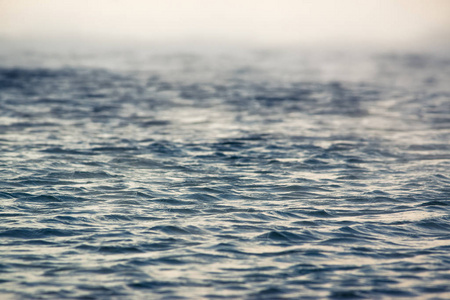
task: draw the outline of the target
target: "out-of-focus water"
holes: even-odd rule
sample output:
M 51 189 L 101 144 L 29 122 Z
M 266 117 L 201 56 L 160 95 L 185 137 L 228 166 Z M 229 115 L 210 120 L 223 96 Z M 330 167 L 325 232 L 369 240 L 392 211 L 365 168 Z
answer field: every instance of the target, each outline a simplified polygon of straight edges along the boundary
M 290 52 L 259 52 L 236 54 L 190 54 L 98 55 L 74 57 L 47 56 L 30 53 L 26 64 L 3 55 L 0 80 L 0 298 L 109 299 L 217 299 L 237 298 L 260 299 L 356 298 L 387 299 L 396 297 L 446 299 L 450 298 L 450 59 L 431 55 L 302 55 Z

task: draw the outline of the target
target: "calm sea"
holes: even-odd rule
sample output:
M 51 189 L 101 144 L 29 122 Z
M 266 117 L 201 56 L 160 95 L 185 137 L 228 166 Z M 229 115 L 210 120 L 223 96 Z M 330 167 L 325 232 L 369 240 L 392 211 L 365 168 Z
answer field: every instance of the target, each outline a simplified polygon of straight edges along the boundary
M 151 50 L 138 53 L 28 53 L 2 56 L 0 72 L 0 299 L 345 299 L 388 299 L 395 298 L 450 299 L 450 58 L 441 55 L 396 53 L 362 54 L 277 51 L 156 52 Z

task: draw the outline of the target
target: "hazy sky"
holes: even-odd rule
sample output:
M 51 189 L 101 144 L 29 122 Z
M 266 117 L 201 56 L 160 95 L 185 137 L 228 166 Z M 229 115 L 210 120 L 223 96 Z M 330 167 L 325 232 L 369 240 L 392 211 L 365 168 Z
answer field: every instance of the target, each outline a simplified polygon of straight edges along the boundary
M 438 42 L 446 37 L 450 40 L 450 0 L 202 0 L 0 0 L 0 37 L 28 39 L 92 39 L 119 40 L 124 39 L 149 41 L 202 39 L 246 41 L 267 44 L 361 43 L 392 44 L 406 44 L 426 40 Z

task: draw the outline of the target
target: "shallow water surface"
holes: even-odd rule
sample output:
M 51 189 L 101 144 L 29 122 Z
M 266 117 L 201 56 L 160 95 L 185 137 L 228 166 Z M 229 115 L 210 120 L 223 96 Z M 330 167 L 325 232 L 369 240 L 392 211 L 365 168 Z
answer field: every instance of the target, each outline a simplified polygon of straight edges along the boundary
M 450 295 L 450 85 L 450 59 L 429 55 L 374 55 L 363 57 L 298 55 L 291 53 L 256 52 L 239 55 L 210 55 L 190 54 L 123 56 L 120 65 L 114 57 L 92 56 L 54 63 L 55 57 L 41 57 L 42 62 L 26 65 L 4 63 L 0 71 L 0 294 L 7 298 L 102 299 L 165 299 L 234 298 L 265 299 L 368 298 L 372 299 L 409 298 L 449 299 Z

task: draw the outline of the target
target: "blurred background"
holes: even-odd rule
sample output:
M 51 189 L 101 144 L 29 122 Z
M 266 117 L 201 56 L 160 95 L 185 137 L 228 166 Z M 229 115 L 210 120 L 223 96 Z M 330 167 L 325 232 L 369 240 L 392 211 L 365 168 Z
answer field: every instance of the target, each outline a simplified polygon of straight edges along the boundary
M 64 43 L 68 45 L 118 43 L 122 45 L 130 45 L 134 43 L 201 43 L 205 44 L 230 43 L 271 47 L 288 46 L 319 47 L 342 47 L 347 48 L 360 47 L 389 49 L 438 50 L 447 47 L 450 35 L 450 1 L 442 0 L 303 0 L 226 0 L 96 0 L 84 1 L 66 0 L 62 1 L 48 0 L 0 0 L 0 37 L 3 42 Z

